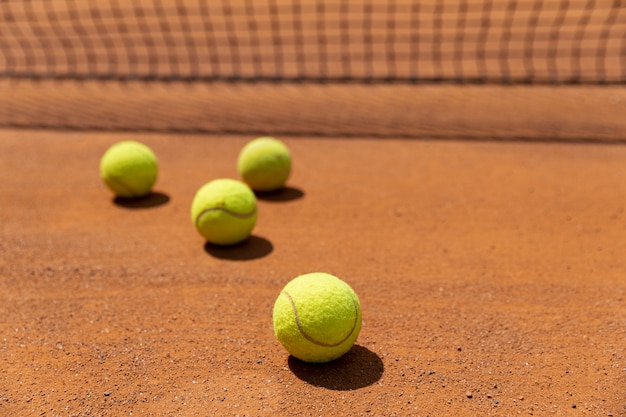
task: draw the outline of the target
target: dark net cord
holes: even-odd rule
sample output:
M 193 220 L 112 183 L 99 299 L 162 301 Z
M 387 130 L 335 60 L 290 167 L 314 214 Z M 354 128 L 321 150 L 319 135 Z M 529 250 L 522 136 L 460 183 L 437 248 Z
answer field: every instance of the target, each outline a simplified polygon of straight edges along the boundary
M 130 2 L 123 0 L 0 0 L 0 78 L 14 78 L 188 81 L 345 82 L 392 82 L 409 83 L 432 82 L 485 83 L 626 84 L 626 2 L 622 0 L 457 0 L 453 1 L 367 0 L 139 0 Z

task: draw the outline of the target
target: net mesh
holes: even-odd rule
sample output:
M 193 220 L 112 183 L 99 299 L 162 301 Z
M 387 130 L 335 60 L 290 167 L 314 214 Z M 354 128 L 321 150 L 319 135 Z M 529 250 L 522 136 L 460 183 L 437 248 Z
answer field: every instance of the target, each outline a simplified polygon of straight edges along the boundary
M 34 78 L 168 81 L 373 82 L 539 83 L 622 84 L 626 82 L 626 5 L 623 0 L 458 0 L 452 1 L 422 0 L 355 1 L 351 0 L 138 0 L 131 2 L 120 0 L 1 0 L 0 5 L 0 78 Z

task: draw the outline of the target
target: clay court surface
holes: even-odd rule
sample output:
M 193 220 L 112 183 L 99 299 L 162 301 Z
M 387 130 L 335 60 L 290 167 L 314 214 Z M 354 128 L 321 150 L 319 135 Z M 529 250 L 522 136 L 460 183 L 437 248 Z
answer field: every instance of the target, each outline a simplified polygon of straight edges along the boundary
M 252 136 L 6 129 L 0 135 L 1 198 L 0 283 L 2 291 L 0 339 L 0 414 L 8 416 L 67 416 L 348 415 L 399 416 L 626 415 L 626 282 L 626 147 L 618 141 L 480 140 L 281 136 L 293 152 L 294 170 L 286 191 L 259 197 L 259 221 L 249 241 L 228 249 L 205 245 L 190 221 L 190 204 L 196 189 L 212 178 L 237 176 L 235 161 L 239 150 Z M 273 336 L 271 313 L 275 298 L 289 279 L 312 270 L 330 272 L 349 282 L 361 299 L 364 323 L 355 347 L 343 358 L 325 365 L 308 365 L 290 357 Z M 121 139 L 136 139 L 151 146 L 160 159 L 160 176 L 152 197 L 132 203 L 115 201 L 99 179 L 98 161 L 107 147 Z
M 105 61 L 70 60 L 80 44 L 59 53 L 45 42 L 3 39 L 9 77 L 0 79 L 0 417 L 117 416 L 626 416 L 626 88 L 617 81 L 623 61 L 615 51 L 623 42 L 616 29 L 605 33 L 610 59 L 581 62 L 583 85 L 509 85 L 354 83 L 115 82 L 102 66 L 114 50 L 123 77 L 128 50 L 116 42 L 94 55 Z M 360 298 L 364 325 L 353 349 L 337 361 L 322 365 L 305 364 L 289 356 L 272 334 L 272 307 L 285 283 L 300 274 L 317 271 L 332 273 L 349 283 Z M 236 159 L 243 144 L 261 134 L 273 134 L 291 148 L 294 169 L 286 190 L 258 196 L 259 220 L 249 240 L 232 247 L 207 246 L 191 224 L 190 205 L 197 188 L 214 178 L 237 178 Z M 110 144 L 132 138 L 150 146 L 161 162 L 154 194 L 137 201 L 116 201 L 99 178 L 99 160 Z M 469 78 L 484 70 L 493 79 L 509 59 L 459 62 Z M 13 5 L 18 27 L 40 12 L 27 2 L 3 4 L 3 17 Z M 539 81 L 556 73 L 539 60 L 533 70 Z M 154 68 L 130 65 L 130 73 L 165 69 L 162 56 Z M 85 33 L 108 33 L 112 28 L 87 22 Z M 532 61 L 510 66 L 511 76 L 524 75 Z M 593 85 L 595 74 L 604 72 L 615 85 Z M 22 68 L 23 47 L 34 56 L 31 68 Z M 329 74 L 341 75 L 346 62 L 332 61 Z M 605 17 L 592 16 L 588 30 L 593 34 Z M 56 81 L 45 77 L 52 70 L 69 70 Z M 62 22 L 67 11 L 45 12 Z M 45 24 L 39 30 L 44 38 L 54 32 Z M 36 80 L 10 71 L 33 71 Z M 565 77 L 570 70 L 567 58 L 559 75 Z M 193 61 L 201 70 L 210 69 L 206 61 Z M 482 16 L 473 2 L 469 17 Z M 494 11 L 501 29 L 510 25 Z M 444 75 L 454 76 L 454 68 L 441 67 Z M 230 57 L 228 47 L 216 55 Z

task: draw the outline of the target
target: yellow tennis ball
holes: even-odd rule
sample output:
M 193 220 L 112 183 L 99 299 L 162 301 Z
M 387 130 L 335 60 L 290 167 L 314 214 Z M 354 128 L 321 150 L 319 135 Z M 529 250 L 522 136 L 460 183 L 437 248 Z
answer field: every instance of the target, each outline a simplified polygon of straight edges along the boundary
M 144 144 L 134 141 L 121 141 L 111 146 L 103 155 L 100 162 L 100 174 L 107 187 L 118 197 L 131 198 L 144 196 L 150 193 L 156 181 L 158 173 L 158 162 L 156 157 L 152 150 Z
M 237 165 L 239 173 L 244 181 L 255 191 L 272 191 L 282 188 L 285 184 L 291 172 L 291 158 L 289 150 L 284 143 L 276 139 L 269 137 L 260 137 L 246 144 L 242 149 L 239 155 Z
M 362 317 L 359 299 L 353 290 L 347 283 L 332 275 L 318 272 L 302 275 L 289 282 L 284 288 L 274 304 L 273 315 L 273 324 L 276 337 L 291 355 L 306 362 L 323 363 L 339 358 L 351 349 L 360 331 Z
M 220 245 L 231 245 L 242 241 L 249 237 L 255 225 L 257 218 L 257 207 L 255 195 L 247 185 L 239 181 L 231 179 L 216 179 L 205 184 L 197 191 L 191 206 L 191 218 L 197 230 L 208 242 Z

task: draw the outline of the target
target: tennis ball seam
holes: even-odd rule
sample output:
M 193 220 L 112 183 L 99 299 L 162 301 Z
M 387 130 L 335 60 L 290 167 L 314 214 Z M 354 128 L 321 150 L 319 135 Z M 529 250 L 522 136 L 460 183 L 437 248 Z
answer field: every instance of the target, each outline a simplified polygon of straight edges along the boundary
M 146 162 L 152 166 L 153 168 L 157 168 L 158 167 L 158 163 L 156 161 L 156 155 L 153 155 L 153 153 L 151 149 L 149 153 L 144 149 L 138 149 L 136 150 L 136 154 Z M 154 156 L 154 160 L 153 158 L 152 156 Z
M 256 207 L 248 213 L 239 213 L 220 207 L 212 208 L 206 209 L 199 213 L 197 217 L 195 222 L 198 227 L 203 216 L 209 213 L 219 211 L 223 212 L 231 216 L 241 219 L 248 219 L 254 216 L 256 212 Z
M 125 183 L 121 181 L 114 177 L 108 176 L 107 176 L 105 181 L 109 181 L 113 183 L 117 186 L 127 191 L 131 196 L 135 196 L 139 194 L 136 190 L 130 187 Z
M 287 291 L 282 291 L 289 301 L 292 307 L 298 329 L 301 334 L 305 339 L 314 344 L 323 347 L 336 347 L 344 343 L 350 338 L 354 331 L 357 326 L 359 314 L 358 313 L 358 306 L 356 302 L 351 295 L 355 310 L 355 317 L 353 325 L 349 333 L 343 339 L 336 343 L 332 344 L 321 342 L 313 338 L 313 337 L 306 333 L 301 323 L 295 303 L 292 297 Z

